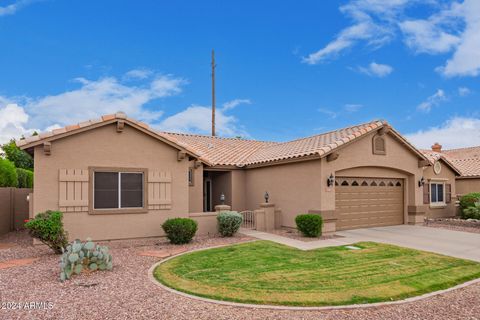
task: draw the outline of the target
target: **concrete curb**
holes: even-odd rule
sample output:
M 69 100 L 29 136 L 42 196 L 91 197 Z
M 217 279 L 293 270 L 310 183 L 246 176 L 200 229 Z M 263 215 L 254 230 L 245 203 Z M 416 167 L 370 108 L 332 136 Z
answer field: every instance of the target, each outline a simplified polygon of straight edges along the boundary
M 476 279 L 457 285 L 453 287 L 401 300 L 366 304 L 360 304 L 337 306 L 304 307 L 298 306 L 265 305 L 233 302 L 218 300 L 197 296 L 179 291 L 169 287 L 159 282 L 154 276 L 154 271 L 159 265 L 179 256 L 194 252 L 230 246 L 236 244 L 224 244 L 226 245 L 221 245 L 197 249 L 181 253 L 167 258 L 154 264 L 148 271 L 148 277 L 152 282 L 161 288 L 172 293 L 188 298 L 209 303 L 233 307 L 251 308 L 258 309 L 285 310 L 310 311 L 346 310 L 353 309 L 360 309 L 399 305 L 415 302 L 469 286 L 480 282 L 480 278 Z M 254 241 L 240 242 L 243 243 L 253 242 L 258 240 L 252 240 Z

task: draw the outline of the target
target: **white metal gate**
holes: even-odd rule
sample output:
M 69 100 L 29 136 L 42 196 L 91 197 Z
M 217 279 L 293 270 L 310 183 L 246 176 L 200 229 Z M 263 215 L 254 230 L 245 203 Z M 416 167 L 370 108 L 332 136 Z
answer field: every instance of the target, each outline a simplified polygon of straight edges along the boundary
M 256 229 L 255 216 L 255 212 L 253 211 L 243 211 L 239 213 L 243 216 L 242 228 L 251 229 Z

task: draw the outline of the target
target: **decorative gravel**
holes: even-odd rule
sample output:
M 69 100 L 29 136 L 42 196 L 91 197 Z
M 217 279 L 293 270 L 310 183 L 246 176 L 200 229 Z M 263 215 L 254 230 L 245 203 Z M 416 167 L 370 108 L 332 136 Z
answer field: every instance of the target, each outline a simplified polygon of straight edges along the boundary
M 150 281 L 146 272 L 159 259 L 151 257 L 138 256 L 137 252 L 145 250 L 155 250 L 172 247 L 163 240 L 122 241 L 109 243 L 114 260 L 114 271 L 83 274 L 63 283 L 58 281 L 58 256 L 49 253 L 48 248 L 29 246 L 25 233 L 9 235 L 6 239 L 0 239 L 0 242 L 15 241 L 18 245 L 13 248 L 0 250 L 0 262 L 11 258 L 40 257 L 37 262 L 29 266 L 0 270 L 0 299 L 3 308 L 7 302 L 52 302 L 53 308 L 45 310 L 12 310 L 0 309 L 0 319 L 156 319 L 286 319 L 434 319 L 480 319 L 480 306 L 478 299 L 480 292 L 480 284 L 473 285 L 420 301 L 401 305 L 379 307 L 364 309 L 321 311 L 284 311 L 224 306 L 190 299 L 164 290 Z M 233 238 L 200 238 L 185 247 L 191 249 L 245 241 L 251 239 L 238 236 Z
M 297 230 L 292 228 L 283 228 L 281 229 L 277 229 L 272 231 L 271 233 L 286 237 L 297 240 L 308 242 L 320 240 L 333 239 L 338 238 L 342 238 L 342 236 L 336 235 L 325 236 L 315 237 L 307 237 L 303 236 L 303 234 Z
M 424 225 L 428 227 L 440 228 L 452 230 L 459 231 L 474 233 L 480 233 L 480 220 L 472 220 L 474 219 L 465 220 L 457 218 L 439 218 L 437 219 L 431 219 L 425 220 Z

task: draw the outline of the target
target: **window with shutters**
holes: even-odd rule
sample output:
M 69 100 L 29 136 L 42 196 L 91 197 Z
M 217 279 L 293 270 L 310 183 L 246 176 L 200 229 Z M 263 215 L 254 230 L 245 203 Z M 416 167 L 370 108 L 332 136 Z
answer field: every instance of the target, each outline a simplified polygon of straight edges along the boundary
M 446 202 L 445 191 L 445 183 L 443 182 L 431 182 L 430 185 L 430 205 L 433 206 L 445 206 Z
M 92 200 L 90 204 L 90 213 L 133 213 L 146 211 L 146 170 L 142 169 L 123 169 L 95 168 L 91 170 L 91 188 Z

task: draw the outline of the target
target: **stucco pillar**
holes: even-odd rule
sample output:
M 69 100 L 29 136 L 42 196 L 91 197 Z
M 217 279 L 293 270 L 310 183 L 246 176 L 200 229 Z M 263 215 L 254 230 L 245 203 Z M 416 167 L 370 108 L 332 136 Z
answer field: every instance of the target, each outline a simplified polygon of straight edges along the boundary
M 216 205 L 215 208 L 215 210 L 217 213 L 225 211 L 231 211 L 231 206 L 227 205 Z
M 258 209 L 254 211 L 255 217 L 255 229 L 258 231 L 266 231 L 265 224 L 265 211 L 262 209 Z
M 260 208 L 264 210 L 265 214 L 265 231 L 273 231 L 275 228 L 275 204 L 271 203 L 260 203 Z

